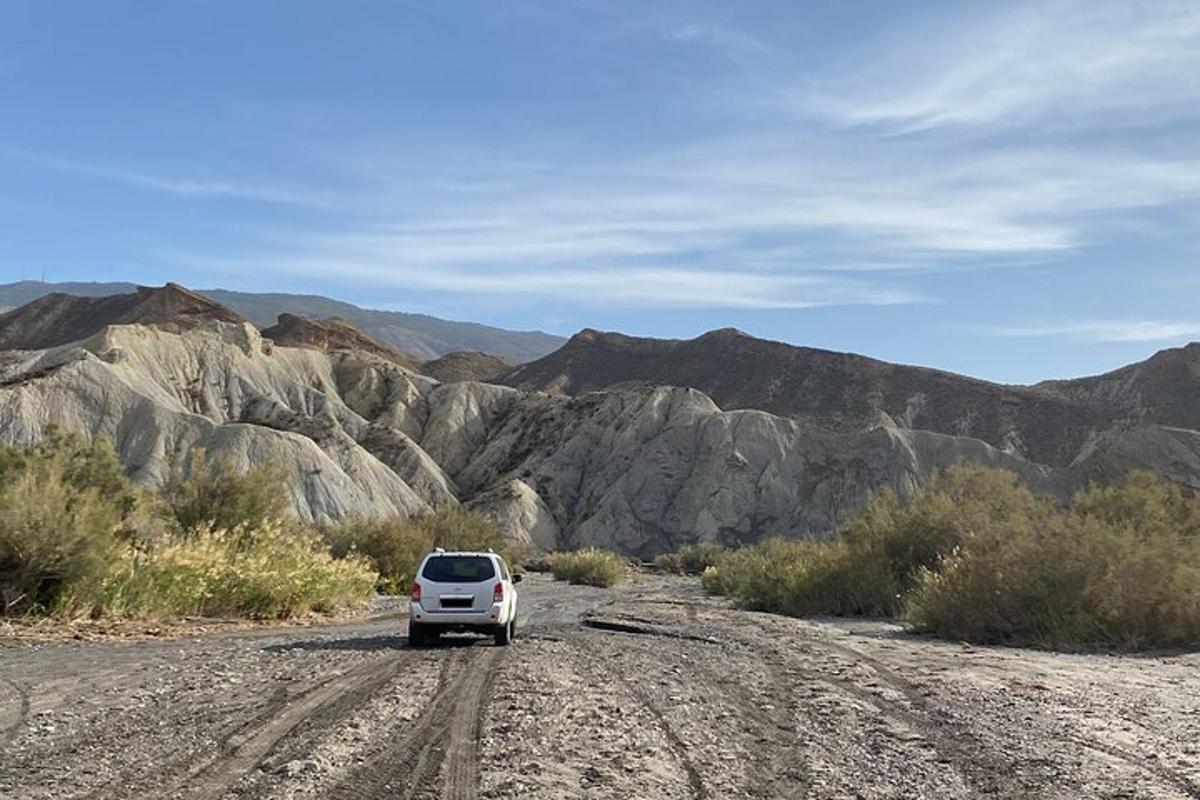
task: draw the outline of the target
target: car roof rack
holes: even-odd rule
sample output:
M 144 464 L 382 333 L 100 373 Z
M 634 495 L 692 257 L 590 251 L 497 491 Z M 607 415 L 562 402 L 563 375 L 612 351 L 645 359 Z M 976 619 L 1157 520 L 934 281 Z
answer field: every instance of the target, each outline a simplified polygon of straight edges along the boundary
M 445 548 L 441 547 L 434 547 L 434 552 L 439 554 L 443 554 L 446 552 Z

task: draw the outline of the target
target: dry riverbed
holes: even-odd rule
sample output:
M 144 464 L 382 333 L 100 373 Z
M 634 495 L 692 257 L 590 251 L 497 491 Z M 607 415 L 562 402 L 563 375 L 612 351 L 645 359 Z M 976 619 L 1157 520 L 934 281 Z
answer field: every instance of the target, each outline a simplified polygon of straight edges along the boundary
M 701 592 L 695 581 L 642 574 L 615 591 L 568 587 L 535 574 L 521 585 L 524 622 L 515 645 L 501 649 L 485 639 L 454 637 L 438 649 L 408 649 L 399 612 L 323 628 L 256 629 L 167 640 L 38 642 L 0 637 L 0 798 L 789 798 L 1200 798 L 1200 655 L 1149 657 L 1082 656 L 965 646 L 910 636 L 891 624 L 855 621 L 805 621 L 736 611 Z

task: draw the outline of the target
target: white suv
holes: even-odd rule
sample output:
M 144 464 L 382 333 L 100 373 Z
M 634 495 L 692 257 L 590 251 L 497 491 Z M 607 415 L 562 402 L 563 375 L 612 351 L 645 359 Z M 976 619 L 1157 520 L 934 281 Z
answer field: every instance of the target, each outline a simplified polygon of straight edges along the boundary
M 497 645 L 508 645 L 515 636 L 518 597 L 514 584 L 521 581 L 521 575 L 512 575 L 503 559 L 493 552 L 446 552 L 440 548 L 423 559 L 412 584 L 408 636 L 410 645 L 418 647 L 434 642 L 445 631 L 470 631 L 493 635 Z

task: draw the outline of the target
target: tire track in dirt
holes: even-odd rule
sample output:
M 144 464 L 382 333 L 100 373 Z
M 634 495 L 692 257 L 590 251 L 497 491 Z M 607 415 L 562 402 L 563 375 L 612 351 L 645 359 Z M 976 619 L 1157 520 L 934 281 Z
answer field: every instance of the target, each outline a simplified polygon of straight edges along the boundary
M 12 680 L 0 678 L 0 747 L 8 746 L 28 717 L 30 706 L 29 694 Z
M 805 654 L 818 656 L 829 654 L 850 660 L 852 666 L 865 667 L 881 683 L 885 684 L 904 698 L 904 703 L 893 701 L 851 679 L 818 671 L 802 663 L 797 656 L 784 654 L 784 658 L 815 679 L 846 692 L 871 705 L 916 731 L 956 770 L 976 793 L 999 797 L 1032 798 L 1042 796 L 1042 792 L 1031 786 L 1013 787 L 1000 783 L 1010 781 L 1019 773 L 1019 761 L 989 747 L 966 725 L 938 706 L 930 702 L 921 688 L 878 660 L 854 648 L 823 638 L 810 637 L 803 640 Z
M 882 715 L 914 731 L 936 751 L 941 759 L 955 770 L 975 794 L 1001 797 L 1034 798 L 1040 795 L 1025 788 L 1011 793 L 996 783 L 1012 775 L 1015 762 L 993 752 L 969 730 L 929 703 L 917 687 L 868 656 L 824 639 L 798 638 L 793 643 L 801 648 L 794 653 L 771 644 L 777 638 L 761 628 L 758 636 L 747 636 L 744 627 L 734 628 L 699 614 L 696 619 L 707 633 L 718 633 L 725 640 L 735 642 L 755 654 L 760 664 L 771 672 L 785 686 L 794 686 L 794 681 L 785 677 L 788 672 L 802 676 L 806 682 L 824 685 L 834 692 L 849 696 L 875 709 Z M 854 680 L 805 662 L 804 656 L 826 659 L 831 654 L 852 660 L 852 665 L 866 666 L 878 679 L 903 696 L 906 702 L 891 700 Z
M 366 663 L 287 700 L 260 716 L 252 723 L 228 738 L 215 759 L 199 765 L 188 772 L 183 796 L 200 800 L 215 800 L 223 796 L 232 785 L 262 762 L 278 743 L 309 719 L 320 718 L 323 725 L 345 713 L 393 679 L 401 668 L 401 659 L 392 659 L 386 664 Z
M 498 647 L 465 647 L 460 650 L 464 655 L 446 659 L 447 673 L 423 713 L 409 725 L 402 738 L 378 752 L 326 794 L 330 797 L 353 797 L 357 800 L 410 800 L 439 797 L 455 800 L 473 800 L 478 794 L 478 747 L 483 709 L 486 705 L 495 671 L 506 651 Z
M 635 681 L 630 679 L 615 666 L 613 660 L 604 660 L 605 669 L 603 674 L 615 678 L 638 703 L 643 706 L 654 720 L 664 737 L 672 754 L 686 775 L 690 794 L 693 800 L 708 800 L 710 795 L 696 766 L 688 754 L 688 747 L 668 720 L 663 712 L 652 700 L 648 692 Z M 600 660 L 588 655 L 582 635 L 565 637 L 564 641 L 581 654 L 578 663 L 584 665 L 584 671 L 590 671 L 595 679 Z M 599 680 L 602 685 L 609 681 Z
M 368 663 L 292 693 L 281 687 L 268 701 L 266 707 L 228 734 L 218 750 L 198 756 L 183 756 L 168 764 L 162 764 L 154 777 L 154 787 L 144 787 L 139 796 L 161 796 L 165 794 L 190 800 L 214 800 L 223 796 L 242 777 L 263 762 L 277 744 L 310 718 L 328 717 L 336 707 L 348 710 L 349 700 L 363 699 L 395 677 L 400 667 L 399 660 L 390 664 Z M 129 782 L 130 776 L 124 773 L 86 797 L 96 800 L 113 797 L 113 789 L 119 788 L 127 793 L 134 788 Z
M 755 711 L 741 716 L 739 724 L 743 731 L 754 731 L 753 737 L 758 745 L 749 753 L 757 768 L 747 773 L 751 784 L 747 787 L 748 797 L 792 798 L 805 796 L 810 789 L 808 777 L 803 769 L 788 766 L 797 756 L 794 687 L 777 664 L 764 659 L 759 665 L 767 672 L 768 687 L 766 692 L 772 701 L 768 710 L 743 682 L 729 680 L 729 673 L 719 667 L 723 660 L 699 659 L 696 663 L 708 676 L 707 685 L 721 687 L 737 699 L 737 708 Z M 629 631 L 717 645 L 721 641 L 710 635 L 708 626 L 701 621 L 696 602 L 661 598 L 637 598 L 627 604 L 654 607 L 676 607 L 682 610 L 687 625 L 699 627 L 699 632 L 671 631 L 670 626 L 678 624 L 678 620 L 654 619 L 626 614 L 619 615 L 620 619 L 648 626 L 647 630 Z M 585 626 L 603 628 L 584 619 Z M 781 736 L 790 737 L 791 741 L 780 742 Z
M 1176 771 L 1119 747 L 1094 740 L 1080 737 L 1069 739 L 1076 744 L 1097 751 L 1129 766 L 1157 777 L 1161 781 L 1170 785 L 1189 798 L 1200 798 L 1200 786 L 1196 782 Z
M 1200 798 L 1200 787 L 1191 779 L 1169 768 L 1117 746 L 1082 737 L 1073 737 L 1067 741 L 1102 753 L 1127 765 L 1156 777 L 1191 798 Z M 919 688 L 879 660 L 855 648 L 836 642 L 820 640 L 823 646 L 869 667 L 879 679 L 903 694 L 912 705 L 928 712 L 930 705 Z M 962 725 L 955 725 L 958 729 L 949 740 L 957 746 L 962 742 Z M 1001 764 L 996 766 L 1001 769 L 1005 766 Z

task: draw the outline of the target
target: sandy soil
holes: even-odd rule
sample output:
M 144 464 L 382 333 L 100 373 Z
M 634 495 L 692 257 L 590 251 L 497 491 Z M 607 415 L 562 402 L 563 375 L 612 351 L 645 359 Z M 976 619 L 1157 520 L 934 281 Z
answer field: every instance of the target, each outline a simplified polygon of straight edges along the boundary
M 166 641 L 50 642 L 0 638 L 0 798 L 647 798 L 1200 798 L 1200 655 L 1131 658 L 970 647 L 915 637 L 886 622 L 796 620 L 731 610 L 720 600 L 705 597 L 693 580 L 641 575 L 615 591 L 567 587 L 535 574 L 522 584 L 523 624 L 516 644 L 500 649 L 486 639 L 456 637 L 436 649 L 409 649 L 400 613 L 323 628 L 240 631 Z

